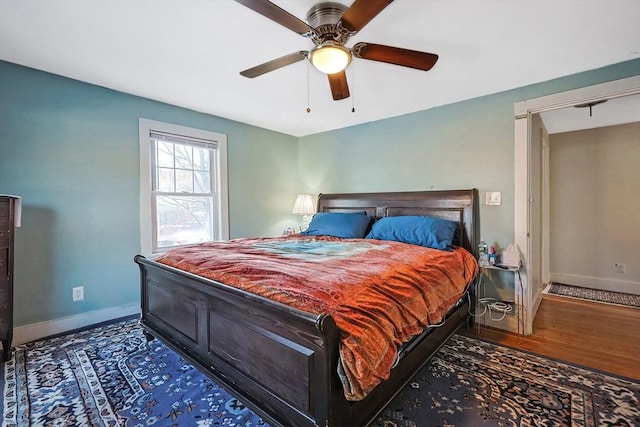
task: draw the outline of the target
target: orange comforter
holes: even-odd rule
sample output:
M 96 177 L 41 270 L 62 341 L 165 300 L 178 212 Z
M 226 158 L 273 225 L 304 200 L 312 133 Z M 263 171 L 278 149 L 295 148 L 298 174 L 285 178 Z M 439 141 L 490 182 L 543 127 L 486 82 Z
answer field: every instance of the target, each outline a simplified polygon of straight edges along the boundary
M 398 347 L 429 325 L 439 323 L 448 310 L 459 300 L 477 273 L 477 263 L 469 252 L 461 248 L 449 252 L 396 242 L 365 239 L 342 239 L 330 237 L 307 238 L 299 235 L 277 238 L 257 238 L 208 243 L 171 250 L 156 261 L 283 303 L 312 314 L 326 313 L 332 316 L 341 332 L 340 355 L 345 396 L 350 400 L 359 400 L 389 375 L 395 360 Z

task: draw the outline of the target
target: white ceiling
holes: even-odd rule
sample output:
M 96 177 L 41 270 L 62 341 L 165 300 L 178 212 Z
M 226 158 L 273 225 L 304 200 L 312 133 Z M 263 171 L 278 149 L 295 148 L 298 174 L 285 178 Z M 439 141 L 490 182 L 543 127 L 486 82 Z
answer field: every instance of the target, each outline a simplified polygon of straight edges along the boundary
M 250 80 L 239 75 L 239 71 L 283 55 L 313 47 L 310 41 L 231 0 L 90 0 L 0 0 L 0 59 L 129 93 L 297 136 L 302 136 L 417 111 L 539 82 L 640 57 L 640 0 L 396 0 L 347 43 L 349 47 L 362 40 L 439 54 L 440 60 L 431 71 L 426 72 L 356 58 L 347 71 L 352 97 L 342 101 L 332 101 L 326 76 L 311 68 L 309 84 L 311 114 L 307 113 L 307 61 L 303 61 Z M 274 0 L 277 4 L 302 20 L 316 0 Z M 354 101 L 356 113 L 350 112 Z
M 608 99 L 606 102 L 591 106 L 591 113 L 588 107 L 584 107 L 580 108 L 572 106 L 540 113 L 548 133 L 552 134 L 578 130 L 590 129 L 628 123 L 640 122 L 640 95 L 629 95 L 623 97 Z

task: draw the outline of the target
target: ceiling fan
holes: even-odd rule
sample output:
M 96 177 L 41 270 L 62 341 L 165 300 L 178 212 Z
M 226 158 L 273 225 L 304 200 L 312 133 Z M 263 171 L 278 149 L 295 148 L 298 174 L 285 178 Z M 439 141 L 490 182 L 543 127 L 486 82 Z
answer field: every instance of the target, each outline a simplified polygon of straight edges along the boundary
M 334 101 L 350 97 L 345 70 L 353 57 L 383 62 L 428 71 L 434 66 L 438 59 L 438 55 L 429 53 L 378 44 L 359 42 L 351 48 L 345 47 L 346 42 L 359 31 L 394 0 L 355 0 L 350 7 L 340 3 L 330 2 L 318 3 L 309 10 L 304 22 L 268 0 L 234 0 L 237 2 L 303 36 L 311 39 L 315 46 L 311 50 L 294 52 L 240 72 L 243 77 L 252 78 L 308 58 L 316 68 L 327 75 Z

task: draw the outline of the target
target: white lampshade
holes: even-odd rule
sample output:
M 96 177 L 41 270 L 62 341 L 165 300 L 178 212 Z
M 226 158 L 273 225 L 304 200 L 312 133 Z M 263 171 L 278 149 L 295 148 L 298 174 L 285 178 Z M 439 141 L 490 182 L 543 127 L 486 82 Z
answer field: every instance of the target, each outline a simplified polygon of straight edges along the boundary
M 292 213 L 302 215 L 311 215 L 315 213 L 315 209 L 312 194 L 298 194 L 292 212 Z
M 315 68 L 326 74 L 333 74 L 342 71 L 348 66 L 351 61 L 351 54 L 349 50 L 339 45 L 329 44 L 323 44 L 310 51 L 310 59 Z

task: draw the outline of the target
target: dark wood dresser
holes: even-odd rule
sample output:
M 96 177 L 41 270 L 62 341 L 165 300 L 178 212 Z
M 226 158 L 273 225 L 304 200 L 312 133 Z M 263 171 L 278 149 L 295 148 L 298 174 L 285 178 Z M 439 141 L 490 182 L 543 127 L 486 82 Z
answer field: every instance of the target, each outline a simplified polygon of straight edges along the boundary
M 2 343 L 2 361 L 6 361 L 9 355 L 13 333 L 13 273 L 14 239 L 16 204 L 17 199 L 14 197 L 0 195 L 0 340 Z

